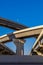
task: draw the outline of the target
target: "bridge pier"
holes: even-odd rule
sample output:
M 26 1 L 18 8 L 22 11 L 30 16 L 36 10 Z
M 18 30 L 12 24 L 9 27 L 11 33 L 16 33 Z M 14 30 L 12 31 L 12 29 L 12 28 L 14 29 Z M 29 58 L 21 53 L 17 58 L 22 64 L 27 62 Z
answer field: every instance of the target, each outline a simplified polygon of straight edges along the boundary
M 16 54 L 20 56 L 23 55 L 24 55 L 24 43 L 21 43 L 20 40 L 16 39 L 13 39 L 13 41 L 16 46 Z

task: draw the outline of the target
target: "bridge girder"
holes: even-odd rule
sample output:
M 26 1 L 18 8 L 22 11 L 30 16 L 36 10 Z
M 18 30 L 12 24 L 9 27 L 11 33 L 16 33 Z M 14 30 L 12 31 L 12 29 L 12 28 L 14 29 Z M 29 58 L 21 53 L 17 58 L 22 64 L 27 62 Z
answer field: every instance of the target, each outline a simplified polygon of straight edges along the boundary
M 20 30 L 23 29 L 28 28 L 28 27 L 18 23 L 5 19 L 0 17 L 0 26 L 2 26 L 12 29 L 18 31 L 16 30 Z M 20 39 L 19 40 L 23 42 L 26 40 L 22 39 L 24 40 Z M 11 41 L 11 39 L 7 40 L 7 37 L 6 39 L 7 41 Z M 8 36 L 9 36 L 9 35 L 8 34 Z M 4 40 L 4 39 L 3 38 L 3 40 Z M 6 41 L 5 40 L 5 42 L 6 42 Z
M 13 37 L 14 38 L 18 39 L 30 37 L 34 37 L 40 34 L 43 28 L 43 26 L 36 26 L 38 27 L 34 27 L 21 30 L 14 32 L 10 34 L 4 35 L 0 37 L 0 42 L 4 42 L 11 41 Z M 20 41 L 23 42 L 23 39 Z

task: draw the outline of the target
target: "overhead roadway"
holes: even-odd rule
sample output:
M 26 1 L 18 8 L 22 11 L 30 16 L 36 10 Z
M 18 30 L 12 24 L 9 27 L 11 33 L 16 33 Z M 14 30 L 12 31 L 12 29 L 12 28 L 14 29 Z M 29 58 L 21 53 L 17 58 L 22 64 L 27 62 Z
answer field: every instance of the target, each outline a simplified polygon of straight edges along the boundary
M 13 30 L 21 30 L 21 29 L 24 29 L 27 28 L 27 27 L 21 24 L 0 17 L 0 26 L 4 26 L 4 27 L 10 28 L 10 29 L 13 29 Z M 4 39 L 1 38 L 0 40 L 0 44 L 2 46 L 2 49 L 3 47 L 6 48 L 6 46 L 4 45 L 3 46 L 1 44 L 6 43 L 6 42 L 13 41 L 13 39 L 12 39 L 12 35 L 10 35 L 10 37 L 9 37 L 9 33 L 7 38 L 6 37 Z M 25 41 L 24 39 L 18 39 L 20 43 L 24 43 Z M 17 40 L 15 39 L 14 35 L 13 36 L 14 39 L 16 40 L 17 43 Z M 3 52 L 3 51 L 1 50 Z M 6 51 L 7 52 L 7 50 Z M 4 46 L 5 46 L 5 47 Z M 7 48 L 8 49 L 8 48 Z M 11 51 L 10 51 L 11 52 Z M 13 54 L 13 53 L 12 53 Z
M 32 37 L 39 35 L 43 28 L 43 24 L 42 26 L 38 26 L 34 27 L 21 30 L 11 33 L 13 34 L 4 35 L 0 37 L 0 42 L 7 42 L 13 40 L 10 38 L 14 37 L 13 38 L 19 39 L 23 38 Z M 21 42 L 23 42 L 22 39 Z
M 28 37 L 34 37 L 40 34 L 43 29 L 43 25 L 39 26 L 37 26 L 25 29 L 18 31 L 12 33 L 16 35 L 14 36 L 17 38 L 28 38 L 26 37 L 30 38 Z
M 10 21 L 2 18 L 0 18 L 0 26 L 2 26 L 13 29 L 14 30 L 16 30 L 16 32 L 13 32 L 13 33 L 1 36 L 0 37 L 0 44 L 3 43 L 1 44 L 12 41 L 13 40 L 15 40 L 16 43 L 18 39 L 20 41 L 18 42 L 24 43 L 26 41 L 23 39 L 31 37 L 38 37 L 36 41 L 35 40 L 35 44 L 34 44 L 32 49 L 36 47 L 38 41 L 42 35 L 43 33 L 43 25 L 39 26 L 37 26 L 29 28 L 20 24 L 19 24 L 15 22 Z M 38 53 L 40 54 L 39 51 Z M 38 36 L 39 34 L 39 38 Z M 41 33 L 42 33 L 42 34 L 41 35 Z M 3 47 L 4 47 L 4 46 L 3 45 Z M 6 46 L 5 47 L 6 49 Z M 36 51 L 37 51 L 37 50 L 36 49 Z
M 15 30 L 19 30 L 23 29 L 28 28 L 28 27 L 15 22 L 5 19 L 0 17 L 0 26 L 2 26 Z M 23 42 L 26 40 L 22 40 Z M 20 41 L 21 41 L 21 40 L 20 40 Z
M 20 24 L 0 17 L 0 26 L 3 26 L 14 30 L 21 30 L 21 29 L 24 29 L 27 28 L 26 26 Z M 5 54 L 7 52 L 7 50 L 9 51 L 10 49 L 7 48 L 7 50 L 5 51 L 6 47 L 5 45 L 3 45 L 3 43 L 5 43 L 14 40 L 12 39 L 12 35 L 10 35 L 10 37 L 9 37 L 9 34 L 7 38 L 5 36 L 3 40 L 2 38 L 0 39 L 0 44 L 2 48 L 4 48 L 4 50 L 3 51 L 1 50 L 0 54 L 2 52 L 2 54 L 4 53 Z M 18 39 L 20 43 L 24 43 L 25 41 L 24 39 Z M 13 35 L 13 38 L 16 40 L 17 43 L 17 41 Z M 13 52 L 12 52 L 12 55 L 13 55 Z M 10 55 L 11 53 L 9 53 Z M 2 41 L 2 42 L 1 41 Z M 1 44 L 2 44 L 2 45 Z M 5 52 L 4 51 L 5 51 Z M 11 51 L 10 52 L 11 52 Z M 8 53 L 7 53 L 8 54 Z
M 38 43 L 37 43 L 43 34 L 43 25 L 39 26 L 28 28 L 27 29 L 19 30 L 19 31 L 17 31 L 10 34 L 6 34 L 6 35 L 0 36 L 0 43 L 6 43 L 6 42 L 9 42 L 12 41 L 14 38 L 15 42 L 17 42 L 17 40 L 19 40 L 19 42 L 24 43 L 23 40 L 19 40 L 20 39 L 22 38 L 36 37 L 37 36 L 38 37 L 37 40 L 35 42 L 32 49 L 33 51 L 40 55 L 41 54 L 43 56 L 40 51 L 40 53 L 37 50 L 36 51 L 34 51 L 34 49 L 37 46 Z M 34 53 L 31 51 L 31 53 Z M 15 39 L 15 38 L 17 38 Z M 39 36 L 38 36 L 39 35 Z M 37 52 L 36 51 L 37 51 Z
M 18 23 L 5 19 L 0 17 L 0 26 L 2 26 L 10 28 L 14 30 L 19 30 L 23 29 L 28 28 L 28 27 Z

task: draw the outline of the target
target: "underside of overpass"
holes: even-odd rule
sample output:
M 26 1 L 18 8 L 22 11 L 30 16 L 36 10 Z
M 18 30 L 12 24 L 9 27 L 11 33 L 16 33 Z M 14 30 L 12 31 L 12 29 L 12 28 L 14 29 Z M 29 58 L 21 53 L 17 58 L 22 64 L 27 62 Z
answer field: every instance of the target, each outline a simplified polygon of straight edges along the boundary
M 32 37 L 36 38 L 36 40 L 34 44 L 30 53 L 30 55 L 39 55 L 43 56 L 43 39 L 42 41 L 43 37 L 43 25 L 39 26 L 32 27 L 30 28 L 26 26 L 12 21 L 2 18 L 0 18 L 0 26 L 2 26 L 15 30 L 15 32 L 1 36 L 0 37 L 0 55 L 20 55 L 18 56 L 24 55 L 24 45 L 26 41 L 25 39 L 28 38 Z M 6 42 L 11 42 L 9 41 L 13 41 L 16 46 L 16 53 L 14 52 L 9 48 L 4 45 Z
M 7 38 L 2 36 L 0 37 L 0 55 L 16 55 L 17 53 L 13 52 L 11 49 L 4 45 L 7 42 L 9 42 L 15 40 L 14 42 L 15 42 L 15 44 L 17 45 L 17 50 L 19 48 L 18 45 L 16 43 L 19 43 L 20 42 L 20 43 L 24 43 L 25 41 L 24 39 L 17 39 L 17 40 L 15 39 L 14 35 L 11 32 L 10 37 L 8 33 Z M 27 28 L 28 27 L 21 24 L 9 20 L 11 20 L 5 19 L 0 17 L 0 26 L 6 27 L 6 28 L 12 29 L 18 31 L 19 30 Z M 2 37 L 2 38 L 1 37 Z M 16 41 L 16 42 L 15 41 Z M 20 44 L 19 44 L 20 45 Z M 20 52 L 19 53 L 20 53 Z

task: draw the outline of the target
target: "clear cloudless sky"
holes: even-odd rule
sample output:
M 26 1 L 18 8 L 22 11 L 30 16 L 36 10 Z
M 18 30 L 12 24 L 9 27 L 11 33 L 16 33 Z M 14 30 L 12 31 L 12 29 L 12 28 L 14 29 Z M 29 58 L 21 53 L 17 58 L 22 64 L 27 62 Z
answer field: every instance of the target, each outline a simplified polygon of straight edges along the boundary
M 29 27 L 41 25 L 43 25 L 43 0 L 0 0 L 0 17 L 2 17 L 10 20 L 17 21 L 17 22 Z M 28 39 L 24 46 L 25 52 L 25 54 L 28 54 L 30 51 L 32 47 L 35 40 L 33 38 L 29 38 L 31 39 Z M 6 34 L 12 32 L 13 32 L 13 30 L 5 29 L 7 28 L 0 27 L 0 36 L 4 34 Z M 13 43 L 12 42 L 6 45 L 8 46 L 12 49 L 14 50 L 15 47 Z

